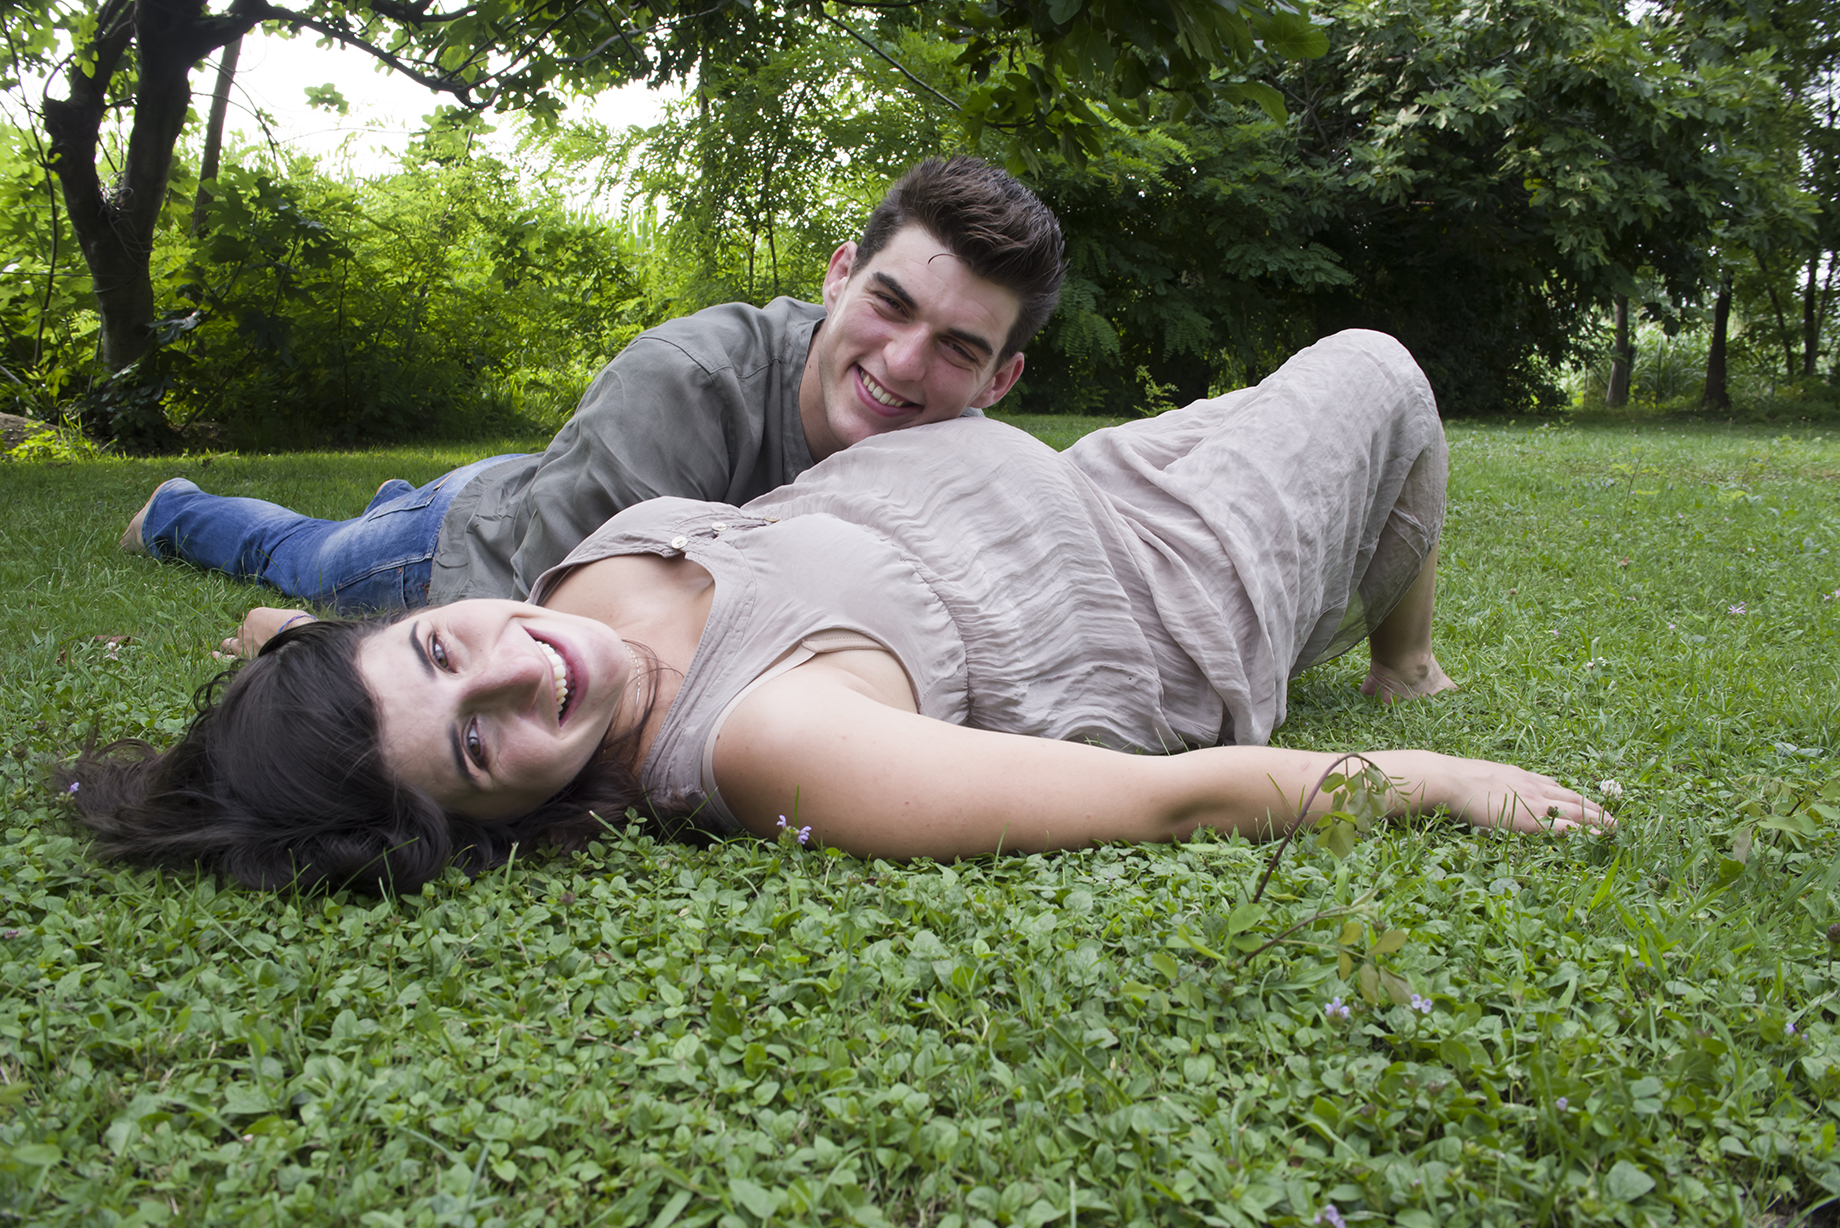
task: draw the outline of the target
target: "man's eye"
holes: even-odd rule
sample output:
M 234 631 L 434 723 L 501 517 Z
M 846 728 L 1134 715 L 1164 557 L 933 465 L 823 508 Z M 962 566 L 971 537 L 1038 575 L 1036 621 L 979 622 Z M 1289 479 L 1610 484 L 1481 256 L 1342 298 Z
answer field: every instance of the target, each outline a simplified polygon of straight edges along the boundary
M 464 732 L 464 742 L 466 754 L 482 771 L 486 768 L 486 759 L 477 719 L 468 722 Z

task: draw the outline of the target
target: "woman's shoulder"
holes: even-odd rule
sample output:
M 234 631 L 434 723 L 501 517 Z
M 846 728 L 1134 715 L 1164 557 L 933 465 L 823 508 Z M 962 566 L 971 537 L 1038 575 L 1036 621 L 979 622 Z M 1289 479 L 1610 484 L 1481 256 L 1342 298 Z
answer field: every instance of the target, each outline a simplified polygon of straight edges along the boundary
M 709 532 L 711 526 L 742 517 L 742 513 L 731 505 L 674 497 L 660 497 L 637 504 L 614 515 L 586 538 L 559 563 L 544 572 L 532 586 L 530 600 L 539 605 L 565 574 L 574 568 L 613 557 L 636 554 L 654 554 L 664 557 L 682 556 L 692 535 Z

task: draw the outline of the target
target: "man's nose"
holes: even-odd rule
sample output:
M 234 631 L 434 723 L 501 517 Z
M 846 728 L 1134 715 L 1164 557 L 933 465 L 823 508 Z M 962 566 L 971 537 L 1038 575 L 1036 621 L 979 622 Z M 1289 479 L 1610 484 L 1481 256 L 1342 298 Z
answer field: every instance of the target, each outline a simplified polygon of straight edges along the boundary
M 890 377 L 895 379 L 917 381 L 925 375 L 928 338 L 925 328 L 915 326 L 898 330 L 890 339 L 884 350 L 884 357 Z

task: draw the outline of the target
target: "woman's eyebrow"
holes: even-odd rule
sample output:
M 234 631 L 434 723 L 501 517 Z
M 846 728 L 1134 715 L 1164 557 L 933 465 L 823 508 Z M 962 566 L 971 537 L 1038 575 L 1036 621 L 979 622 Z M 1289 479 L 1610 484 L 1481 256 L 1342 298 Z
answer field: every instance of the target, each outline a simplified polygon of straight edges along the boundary
M 459 729 L 450 729 L 450 747 L 458 776 L 469 787 L 477 788 L 477 782 L 465 758 Z
M 435 667 L 429 658 L 419 633 L 419 621 L 411 624 L 409 631 L 410 648 L 412 653 L 425 672 L 431 678 L 435 676 Z
M 478 788 L 477 780 L 466 759 L 459 729 L 450 728 L 450 749 L 458 777 L 470 787 Z M 419 631 L 419 621 L 411 624 L 409 629 L 410 647 L 413 655 L 431 679 L 437 676 L 437 671 L 429 657 Z

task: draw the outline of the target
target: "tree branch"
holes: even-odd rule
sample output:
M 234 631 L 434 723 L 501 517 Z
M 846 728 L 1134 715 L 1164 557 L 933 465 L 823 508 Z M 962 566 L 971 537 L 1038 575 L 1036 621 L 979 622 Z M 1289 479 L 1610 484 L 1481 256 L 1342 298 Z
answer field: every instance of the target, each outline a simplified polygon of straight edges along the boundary
M 848 24 L 832 14 L 820 10 L 825 19 L 847 34 L 894 68 L 916 86 L 953 109 L 962 112 L 962 105 L 944 94 L 923 80 Z
M 335 25 L 299 12 L 270 7 L 263 20 L 277 21 L 298 28 L 309 29 L 337 42 L 370 55 L 385 66 L 434 91 L 452 95 L 463 105 L 473 110 L 483 110 L 491 100 L 479 101 L 472 97 L 473 84 L 458 80 L 446 72 L 432 75 L 415 67 L 401 57 L 361 37 L 349 28 Z

